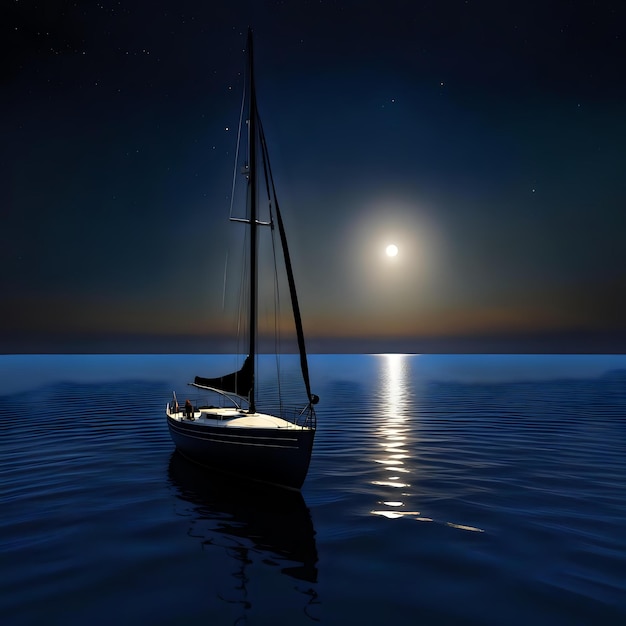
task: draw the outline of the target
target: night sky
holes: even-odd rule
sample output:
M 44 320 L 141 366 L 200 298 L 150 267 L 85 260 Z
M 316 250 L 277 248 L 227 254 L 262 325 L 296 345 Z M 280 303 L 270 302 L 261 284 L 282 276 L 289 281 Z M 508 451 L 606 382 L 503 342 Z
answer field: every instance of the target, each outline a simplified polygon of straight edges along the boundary
M 626 352 L 626 5 L 622 2 L 423 0 L 348 1 L 156 0 L 80 2 L 5 0 L 2 4 L 1 129 L 1 352 L 229 352 L 222 300 L 224 266 L 232 231 L 242 227 L 228 222 L 235 145 L 243 81 L 247 26 L 254 27 L 258 98 L 291 247 L 310 351 L 494 352 Z M 396 258 L 384 256 L 389 242 L 400 248 Z

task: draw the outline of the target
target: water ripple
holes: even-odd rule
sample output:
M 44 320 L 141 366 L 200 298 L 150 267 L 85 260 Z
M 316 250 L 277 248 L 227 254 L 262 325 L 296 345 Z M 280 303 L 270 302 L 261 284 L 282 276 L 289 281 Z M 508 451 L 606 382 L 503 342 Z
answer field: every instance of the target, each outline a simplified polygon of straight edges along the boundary
M 284 510 L 280 520 L 270 499 L 243 509 L 239 490 L 174 473 L 173 447 L 164 418 L 164 406 L 178 380 L 162 376 L 158 358 L 150 362 L 159 374 L 143 381 L 134 378 L 136 360 L 118 357 L 121 372 L 112 380 L 92 382 L 64 377 L 23 391 L 0 396 L 0 549 L 11 567 L 1 565 L 4 584 L 0 618 L 19 616 L 10 623 L 36 623 L 37 605 L 44 607 L 50 622 L 87 623 L 95 613 L 114 619 L 110 607 L 128 601 L 129 619 L 172 624 L 183 599 L 193 620 L 228 623 L 280 612 L 266 598 L 280 597 L 298 607 L 289 613 L 289 623 L 307 623 L 320 607 L 330 623 L 389 619 L 380 607 L 394 606 L 402 621 L 479 624 L 623 623 L 626 613 L 623 574 L 626 569 L 626 369 L 603 370 L 599 358 L 574 360 L 571 370 L 550 374 L 549 359 L 502 357 L 517 374 L 512 375 L 498 358 L 426 357 L 401 355 L 319 356 L 310 361 L 315 390 L 321 397 L 313 458 L 301 501 L 287 513 L 299 520 L 291 531 Z M 161 357 L 175 372 L 182 369 L 183 358 Z M 284 390 L 296 391 L 297 359 Z M 71 601 L 77 612 L 72 618 L 63 608 Z M 176 595 L 155 593 L 169 587 Z

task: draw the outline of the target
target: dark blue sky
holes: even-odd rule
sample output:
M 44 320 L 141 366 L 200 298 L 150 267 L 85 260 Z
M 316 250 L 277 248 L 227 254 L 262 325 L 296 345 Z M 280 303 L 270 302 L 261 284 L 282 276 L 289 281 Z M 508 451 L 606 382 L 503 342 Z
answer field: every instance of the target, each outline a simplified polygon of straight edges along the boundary
M 67 2 L 5 2 L 2 11 L 2 202 L 3 239 L 0 284 L 9 304 L 2 307 L 1 351 L 208 351 L 229 349 L 219 338 L 228 330 L 222 309 L 223 269 L 233 227 L 227 221 L 247 26 L 255 29 L 258 97 L 291 244 L 304 319 L 312 350 L 403 351 L 626 351 L 626 95 L 626 8 L 618 2 L 313 2 Z M 385 259 L 383 249 L 391 241 L 401 249 L 397 259 Z

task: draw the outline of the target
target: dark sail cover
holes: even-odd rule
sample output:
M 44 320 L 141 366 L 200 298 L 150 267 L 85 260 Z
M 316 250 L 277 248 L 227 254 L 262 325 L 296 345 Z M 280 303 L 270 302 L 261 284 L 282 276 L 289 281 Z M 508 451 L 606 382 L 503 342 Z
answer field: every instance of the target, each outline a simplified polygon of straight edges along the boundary
M 242 367 L 239 371 L 228 374 L 221 377 L 213 378 L 195 377 L 194 384 L 204 387 L 210 387 L 228 393 L 232 393 L 244 398 L 248 398 L 253 382 L 253 371 L 251 359 L 249 355 L 244 362 Z

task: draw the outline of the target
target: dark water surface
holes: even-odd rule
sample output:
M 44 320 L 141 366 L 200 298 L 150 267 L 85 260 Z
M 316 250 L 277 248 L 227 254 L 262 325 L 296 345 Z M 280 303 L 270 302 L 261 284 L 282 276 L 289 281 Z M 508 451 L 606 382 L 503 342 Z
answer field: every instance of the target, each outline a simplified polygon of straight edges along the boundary
M 626 624 L 626 356 L 513 356 L 315 355 L 310 360 L 313 391 L 321 396 L 316 440 L 309 474 L 300 495 L 200 473 L 175 454 L 163 411 L 173 389 L 181 390 L 195 374 L 208 374 L 230 363 L 225 356 L 0 356 L 0 624 L 353 624 Z M 288 357 L 287 366 L 296 368 L 297 358 Z

